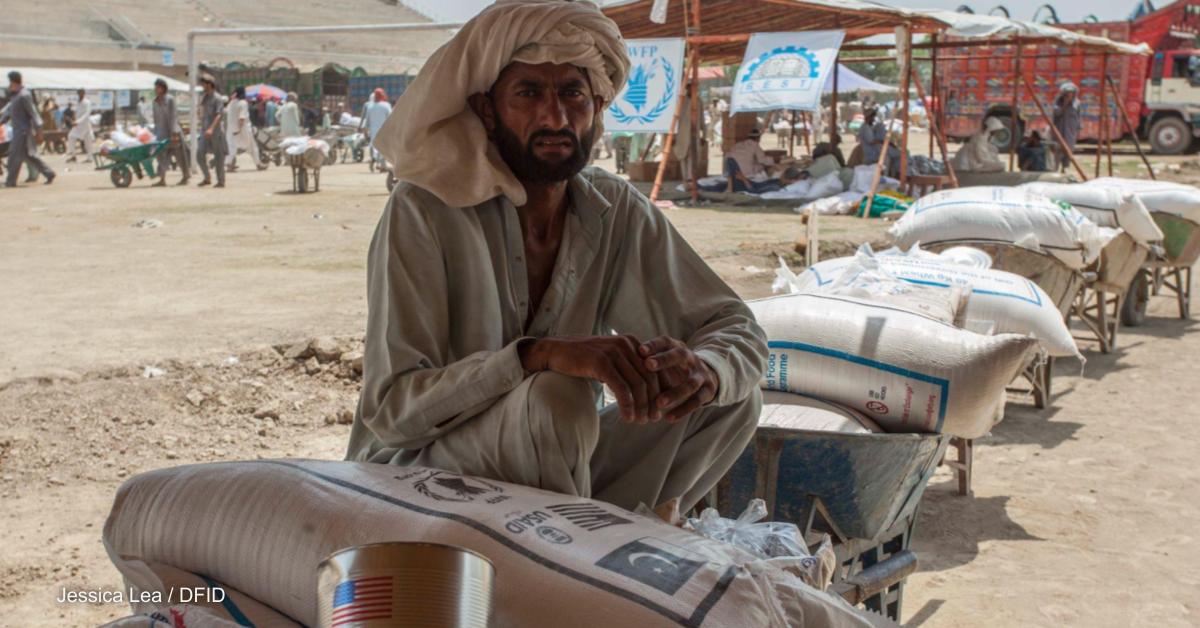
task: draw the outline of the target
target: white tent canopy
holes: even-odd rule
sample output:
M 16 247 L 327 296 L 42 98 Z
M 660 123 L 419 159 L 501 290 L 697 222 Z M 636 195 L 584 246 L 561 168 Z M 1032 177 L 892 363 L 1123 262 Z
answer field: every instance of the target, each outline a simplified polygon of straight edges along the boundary
M 188 83 L 147 71 L 132 71 L 71 68 L 14 67 L 3 68 L 1 73 L 5 75 L 10 71 L 15 70 L 21 73 L 24 87 L 36 90 L 41 89 L 128 90 L 152 90 L 157 79 L 165 80 L 170 91 L 188 91 Z
M 840 93 L 852 93 L 859 90 L 883 92 L 898 92 L 897 87 L 880 83 L 870 79 L 841 64 L 837 65 L 837 88 Z M 823 91 L 824 95 L 832 92 L 834 87 L 834 75 L 832 71 L 828 76 Z
M 1065 45 L 1082 45 L 1103 49 L 1110 53 L 1148 55 L 1153 52 L 1146 43 L 1134 44 L 1115 41 L 1102 37 L 1088 35 L 1043 24 L 1014 20 L 1000 16 L 968 14 L 942 10 L 926 10 L 925 14 L 946 24 L 948 28 L 944 33 L 953 37 L 968 39 L 1002 39 L 1029 38 L 1050 39 Z

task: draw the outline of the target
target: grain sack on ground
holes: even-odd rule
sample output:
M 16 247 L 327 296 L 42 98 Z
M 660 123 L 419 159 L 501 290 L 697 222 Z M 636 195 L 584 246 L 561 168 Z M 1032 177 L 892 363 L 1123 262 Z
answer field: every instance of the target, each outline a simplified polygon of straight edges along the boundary
M 1046 196 L 1054 200 L 1068 202 L 1100 227 L 1122 228 L 1137 241 L 1144 244 L 1160 241 L 1165 237 L 1147 208 L 1133 191 L 1110 187 L 1041 182 L 1031 182 L 1018 187 Z
M 856 611 L 841 599 L 806 586 L 798 578 L 736 548 L 597 501 L 434 470 L 365 463 L 277 460 L 184 466 L 141 474 L 123 484 L 105 526 L 104 541 L 111 557 L 126 577 L 133 577 L 152 562 L 210 576 L 309 626 L 317 621 L 317 567 L 324 558 L 342 548 L 383 541 L 421 541 L 461 546 L 486 556 L 496 566 L 495 627 L 729 626 L 860 627 L 883 621 Z
M 1041 249 L 1057 257 L 1072 268 L 1081 269 L 1096 259 L 1106 242 L 1096 225 L 1075 209 L 1063 206 L 1039 194 L 1015 188 L 983 186 L 939 191 L 922 197 L 889 229 L 889 235 L 898 246 L 907 249 L 918 243 L 931 243 L 958 240 L 974 240 L 1009 243 L 1036 250 Z
M 798 294 L 753 301 L 748 303 L 768 337 L 768 364 L 761 387 L 770 390 L 783 390 L 843 404 L 867 414 L 888 432 L 944 432 L 967 438 L 982 437 L 1002 416 L 1005 387 L 1021 369 L 1037 343 L 1034 338 L 1014 334 L 980 335 L 945 324 L 906 310 L 845 297 L 810 294 Z
M 1051 356 L 1080 356 L 1076 343 L 1061 314 L 1047 294 L 1031 280 L 1002 270 L 978 268 L 952 263 L 922 251 L 918 254 L 900 255 L 879 253 L 873 258 L 881 268 L 902 280 L 925 286 L 965 286 L 972 290 L 966 303 L 965 318 L 969 329 L 987 328 L 976 323 L 992 323 L 994 332 L 1032 335 Z M 820 262 L 797 274 L 784 267 L 777 270 L 776 289 L 794 293 L 822 293 L 835 284 L 847 269 L 855 267 L 855 257 L 843 257 Z M 909 253 L 917 253 L 919 249 L 914 248 Z

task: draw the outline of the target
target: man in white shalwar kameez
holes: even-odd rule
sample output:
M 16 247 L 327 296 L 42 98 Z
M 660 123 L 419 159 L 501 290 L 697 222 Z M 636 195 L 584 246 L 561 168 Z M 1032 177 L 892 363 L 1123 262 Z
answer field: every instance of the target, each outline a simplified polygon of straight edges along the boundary
M 607 106 L 623 83 L 630 64 L 616 25 L 588 2 L 500 1 L 482 11 L 429 59 L 375 140 L 399 180 L 380 221 L 368 257 L 368 314 L 363 388 L 346 456 L 351 460 L 426 466 L 603 500 L 628 508 L 660 504 L 676 497 L 686 511 L 715 485 L 744 449 L 755 430 L 761 406 L 759 383 L 765 364 L 766 338 L 743 301 L 711 270 L 658 209 L 626 181 L 598 169 L 584 168 Z M 599 407 L 601 384 L 612 390 L 616 403 Z

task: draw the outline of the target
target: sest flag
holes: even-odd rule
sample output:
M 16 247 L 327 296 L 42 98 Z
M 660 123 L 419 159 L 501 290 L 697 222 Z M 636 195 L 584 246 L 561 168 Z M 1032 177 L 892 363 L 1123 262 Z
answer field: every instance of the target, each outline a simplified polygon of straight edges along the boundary
M 731 112 L 787 109 L 819 111 L 823 85 L 835 63 L 844 35 L 843 31 L 830 30 L 781 33 L 756 33 L 751 36 L 733 87 Z
M 624 87 L 605 112 L 604 125 L 606 131 L 655 132 L 669 132 L 678 101 L 683 79 L 684 40 L 680 38 L 625 40 L 631 63 L 629 77 Z

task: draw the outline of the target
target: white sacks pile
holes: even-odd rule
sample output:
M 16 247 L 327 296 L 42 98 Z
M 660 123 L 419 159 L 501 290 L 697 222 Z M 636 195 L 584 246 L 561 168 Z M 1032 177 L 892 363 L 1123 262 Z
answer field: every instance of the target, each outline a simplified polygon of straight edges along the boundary
M 1006 385 L 1020 372 L 1038 343 L 1033 337 L 1014 334 L 985 335 L 963 330 L 902 308 L 849 297 L 814 294 L 796 294 L 753 301 L 748 304 L 768 336 L 768 364 L 761 386 L 766 389 L 786 391 L 846 405 L 871 417 L 880 427 L 891 432 L 945 432 L 964 438 L 982 437 L 1003 415 Z
M 1018 187 L 1046 196 L 1055 200 L 1069 203 L 1100 227 L 1122 228 L 1139 243 L 1146 244 L 1161 241 L 1164 237 L 1147 208 L 1134 192 L 1113 187 L 1090 185 L 1032 182 Z
M 861 265 L 855 259 L 869 256 L 886 272 L 899 279 L 920 286 L 949 288 L 958 287 L 969 289 L 964 316 L 967 329 L 981 329 L 991 324 L 993 332 L 1022 334 L 1035 337 L 1050 356 L 1081 356 L 1075 341 L 1060 312 L 1047 294 L 1031 280 L 1006 271 L 963 265 L 913 247 L 906 255 L 887 252 L 871 255 L 869 247 L 865 247 L 856 256 L 831 259 L 816 264 L 796 275 L 784 266 L 777 271 L 776 287 L 795 293 L 823 293 L 837 285 L 848 269 L 852 272 Z
M 907 249 L 918 243 L 931 243 L 958 240 L 975 240 L 1010 243 L 1034 250 L 1041 249 L 1055 256 L 1072 268 L 1082 269 L 1095 260 L 1108 240 L 1095 224 L 1075 209 L 1063 206 L 1042 195 L 1016 188 L 982 186 L 939 191 L 922 197 L 889 229 L 889 234 L 898 246 Z
M 204 575 L 239 591 L 305 625 L 317 625 L 319 563 L 342 548 L 383 541 L 432 542 L 464 547 L 486 556 L 495 566 L 493 627 L 559 626 L 611 628 L 615 626 L 665 626 L 862 627 L 888 624 L 881 616 L 861 613 L 836 596 L 813 589 L 772 561 L 760 559 L 736 547 L 597 501 L 434 470 L 366 463 L 277 460 L 194 465 L 153 471 L 132 478 L 121 486 L 104 529 L 104 546 L 129 585 L 147 591 L 162 591 L 168 582 L 155 565 Z
M 1180 183 L 1142 179 L 1131 179 L 1112 177 L 1100 177 L 1081 184 L 1085 186 L 1110 189 L 1125 193 L 1134 193 L 1149 211 L 1160 211 L 1178 214 L 1195 222 L 1200 222 L 1200 188 Z

